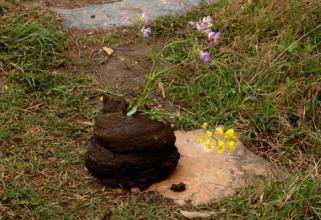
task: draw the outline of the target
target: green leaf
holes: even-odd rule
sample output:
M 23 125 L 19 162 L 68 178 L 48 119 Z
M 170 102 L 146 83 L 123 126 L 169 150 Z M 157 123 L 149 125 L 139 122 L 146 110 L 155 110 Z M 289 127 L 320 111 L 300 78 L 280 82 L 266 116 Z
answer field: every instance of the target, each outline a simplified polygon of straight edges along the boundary
M 140 96 L 137 101 L 137 105 L 140 106 L 144 106 L 146 103 L 146 98 L 144 96 Z
M 136 105 L 134 106 L 127 112 L 127 116 L 129 117 L 133 115 L 138 111 L 138 107 L 140 106 Z
M 158 121 L 162 121 L 163 120 L 163 116 L 161 111 L 157 108 L 154 108 L 144 113 L 146 115 L 151 119 L 154 120 Z
M 312 53 L 317 46 L 318 45 L 308 44 L 307 44 L 304 49 L 306 52 L 311 53 Z
M 299 46 L 298 42 L 295 42 L 291 44 L 287 49 L 287 51 L 291 53 L 299 47 Z

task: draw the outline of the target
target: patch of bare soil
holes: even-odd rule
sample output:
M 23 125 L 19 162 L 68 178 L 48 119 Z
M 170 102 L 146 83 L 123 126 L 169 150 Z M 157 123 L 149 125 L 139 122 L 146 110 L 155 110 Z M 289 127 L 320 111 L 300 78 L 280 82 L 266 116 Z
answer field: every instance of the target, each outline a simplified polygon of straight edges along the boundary
M 115 53 L 109 58 L 108 58 L 107 62 L 100 65 L 95 69 L 95 75 L 98 83 L 104 86 L 115 87 L 123 87 L 131 89 L 134 92 L 138 92 L 144 84 L 145 80 L 145 76 L 148 72 L 150 67 L 149 61 L 146 55 L 148 52 L 148 45 L 127 44 L 123 44 L 114 48 Z
M 155 44 L 160 48 L 162 44 L 161 41 L 157 42 L 150 42 L 137 39 L 137 35 L 132 33 L 130 30 L 125 29 L 123 30 L 116 30 L 116 32 L 101 32 L 103 33 L 71 31 L 72 38 L 68 44 L 67 56 L 70 60 L 66 66 L 58 70 L 70 74 L 75 74 L 84 73 L 93 76 L 94 84 L 95 87 L 107 91 L 111 94 L 115 95 L 138 97 L 144 87 L 146 76 L 149 72 L 151 67 L 151 60 L 148 55 L 150 47 Z M 150 100 L 151 106 L 155 106 L 162 107 L 170 111 L 177 111 L 161 88 L 158 86 L 151 95 Z M 103 49 L 103 47 L 110 47 L 114 52 L 109 56 Z M 86 39 L 85 41 L 75 40 L 80 36 Z M 109 38 L 112 36 L 118 36 L 115 38 Z
M 107 89 L 119 92 L 130 90 L 130 93 L 135 95 L 139 93 L 145 82 L 145 77 L 149 70 L 151 65 L 151 61 L 148 57 L 148 51 L 150 47 L 149 43 L 134 39 L 130 36 L 129 38 L 120 40 L 125 34 L 131 35 L 128 33 L 117 33 L 116 43 L 111 43 L 105 42 L 110 40 L 110 33 L 71 33 L 74 37 L 69 42 L 67 54 L 69 61 L 67 65 L 58 71 L 74 74 L 85 73 L 93 76 L 96 85 L 100 88 Z M 103 47 L 108 47 L 114 51 L 110 56 L 103 49 Z M 85 41 L 79 40 L 73 40 L 80 36 L 86 39 Z
M 40 0 L 40 2 L 45 4 L 46 6 L 50 7 L 69 8 L 77 8 L 85 6 L 92 4 L 98 4 L 109 3 L 118 2 L 122 0 Z
M 95 48 L 98 50 L 91 53 L 88 51 L 82 51 L 80 50 L 78 54 L 72 54 L 72 62 L 79 64 L 75 66 L 70 66 L 76 74 L 81 68 L 83 73 L 84 72 L 88 73 L 94 76 L 95 83 L 98 87 L 118 91 L 129 90 L 136 95 L 140 91 L 144 84 L 146 75 L 150 67 L 149 62 L 146 56 L 147 48 L 146 46 L 133 44 L 124 44 L 113 48 L 114 52 L 110 57 L 100 48 Z M 81 64 L 85 65 L 78 65 Z

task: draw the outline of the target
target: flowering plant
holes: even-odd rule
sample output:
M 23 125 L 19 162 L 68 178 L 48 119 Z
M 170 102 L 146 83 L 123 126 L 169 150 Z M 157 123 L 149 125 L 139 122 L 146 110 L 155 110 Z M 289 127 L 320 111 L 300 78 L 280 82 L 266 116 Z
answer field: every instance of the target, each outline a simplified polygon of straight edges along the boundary
M 226 146 L 227 147 L 228 153 L 232 153 L 236 145 L 236 141 L 238 140 L 237 134 L 236 136 L 234 129 L 229 129 L 225 131 L 222 128 L 218 127 L 215 132 L 219 138 L 216 138 L 211 130 L 208 129 L 208 124 L 206 121 L 202 126 L 206 134 L 202 134 L 199 138 L 199 142 L 201 143 L 205 143 L 206 147 L 210 150 L 214 150 L 216 145 L 216 149 L 218 154 L 222 154 L 225 150 Z
M 220 45 L 219 44 L 219 40 L 222 34 L 222 33 L 218 31 L 218 32 L 213 31 L 212 28 L 214 27 L 214 23 L 212 17 L 210 16 L 206 16 L 199 20 L 198 22 L 192 21 L 189 22 L 189 25 L 195 28 L 196 28 L 196 30 L 202 33 L 206 36 L 207 36 L 208 41 L 212 41 L 214 46 Z M 200 58 L 203 62 L 207 63 L 211 60 L 209 52 L 205 51 L 200 51 L 199 54 L 200 54 Z
M 155 85 L 156 79 L 162 74 L 166 72 L 170 69 L 174 68 L 178 65 L 182 65 L 185 63 L 181 61 L 175 65 L 169 68 L 158 71 L 156 70 L 157 64 L 157 60 L 162 56 L 162 52 L 167 48 L 177 44 L 183 43 L 192 39 L 174 42 L 167 45 L 162 49 L 160 53 L 156 53 L 155 50 L 152 50 L 152 66 L 150 71 L 146 77 L 146 81 L 144 89 L 141 94 L 140 97 L 130 104 L 128 110 L 127 115 L 130 116 L 134 115 L 139 109 L 141 107 L 145 105 L 147 101 L 149 94 L 151 90 Z M 213 20 L 211 16 L 207 16 L 203 18 L 198 22 L 191 21 L 188 23 L 202 33 L 206 34 L 209 41 L 213 41 L 213 45 L 215 46 L 219 44 L 219 39 L 221 35 L 221 32 L 215 32 L 211 29 L 215 26 Z M 152 17 L 145 12 L 135 20 L 135 24 L 138 31 L 145 37 L 149 37 L 152 31 L 149 26 Z M 200 57 L 203 62 L 208 63 L 211 61 L 210 53 L 207 51 L 203 51 L 194 49 Z M 123 16 L 124 21 L 129 21 L 129 16 Z
M 149 26 L 150 20 L 151 22 L 151 17 L 148 13 L 144 12 L 134 20 L 134 23 L 137 30 L 141 33 L 143 37 L 148 38 L 152 32 L 152 30 Z M 127 23 L 130 21 L 131 21 L 129 15 L 127 14 L 123 14 L 121 17 L 124 22 Z
M 162 52 L 167 48 L 169 48 L 174 45 L 184 43 L 190 41 L 191 39 L 183 40 L 170 43 L 163 48 L 158 54 L 154 47 L 151 50 L 152 67 L 146 77 L 146 81 L 145 86 L 140 96 L 135 100 L 129 104 L 127 111 L 127 116 L 131 116 L 140 111 L 149 116 L 151 119 L 161 121 L 163 115 L 168 115 L 183 118 L 180 115 L 161 112 L 158 108 L 154 108 L 148 111 L 142 111 L 140 108 L 144 106 L 148 100 L 149 94 L 156 83 L 156 79 L 162 74 L 175 67 L 184 63 L 181 60 L 178 64 L 166 69 L 158 70 L 157 72 L 157 62 L 160 56 L 162 58 Z M 236 145 L 238 138 L 233 129 L 224 130 L 223 128 L 217 127 L 214 133 L 208 127 L 208 123 L 206 122 L 201 126 L 204 132 L 198 139 L 199 143 L 204 143 L 208 150 L 216 150 L 218 154 L 222 154 L 227 149 L 228 154 L 232 153 Z M 206 16 L 197 22 L 193 21 L 189 21 L 189 25 L 205 35 L 208 41 L 212 42 L 215 47 L 219 44 L 219 39 L 222 34 L 218 30 L 217 32 L 213 31 L 214 23 L 211 16 Z M 136 19 L 135 24 L 136 28 L 145 38 L 149 37 L 152 31 L 149 25 L 151 18 L 145 11 L 143 14 Z M 209 51 L 196 50 L 194 47 L 195 55 L 199 54 L 201 60 L 206 63 L 210 62 L 211 59 Z M 123 15 L 122 18 L 125 22 L 129 21 L 129 15 Z M 198 124 L 192 120 L 188 121 Z

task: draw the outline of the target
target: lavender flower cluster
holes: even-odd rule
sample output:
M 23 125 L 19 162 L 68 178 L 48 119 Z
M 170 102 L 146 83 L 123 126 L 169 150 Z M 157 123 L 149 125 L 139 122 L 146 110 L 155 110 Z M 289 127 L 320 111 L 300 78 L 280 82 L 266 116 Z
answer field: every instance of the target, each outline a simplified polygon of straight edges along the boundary
M 136 24 L 136 26 L 138 26 L 143 37 L 148 38 L 152 32 L 151 28 L 148 26 L 151 20 L 151 16 L 145 12 L 143 12 L 142 15 L 137 18 L 135 22 Z M 127 13 L 122 15 L 122 20 L 126 23 L 127 23 L 131 20 L 130 19 Z
M 203 18 L 198 22 L 192 21 L 189 22 L 189 25 L 206 34 L 207 36 L 208 41 L 212 41 L 215 47 L 216 46 L 219 44 L 219 39 L 221 36 L 222 35 L 221 32 L 214 32 L 212 29 L 214 25 L 214 24 L 213 20 L 211 16 L 207 16 Z M 207 63 L 211 60 L 210 57 L 209 53 L 206 51 L 201 51 L 200 53 L 200 57 L 202 60 L 202 61 Z
M 151 20 L 151 16 L 146 13 L 147 12 L 143 12 L 140 18 L 142 19 L 143 23 L 143 27 L 141 28 L 141 32 L 144 37 L 147 38 L 149 37 L 152 32 L 151 28 L 148 26 Z

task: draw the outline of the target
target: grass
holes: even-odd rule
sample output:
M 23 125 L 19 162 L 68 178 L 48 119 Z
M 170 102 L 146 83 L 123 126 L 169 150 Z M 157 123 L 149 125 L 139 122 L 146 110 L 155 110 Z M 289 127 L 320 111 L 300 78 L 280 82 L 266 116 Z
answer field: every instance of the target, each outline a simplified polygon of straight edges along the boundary
M 0 219 L 24 219 L 28 218 L 41 219 L 72 219 L 76 216 L 88 216 L 89 220 L 105 213 L 95 213 L 101 198 L 93 198 L 91 194 L 99 192 L 99 187 L 94 190 L 87 188 L 80 187 L 86 180 L 83 167 L 81 162 L 90 129 L 89 125 L 95 114 L 96 108 L 93 104 L 92 98 L 97 96 L 90 90 L 90 79 L 84 75 L 70 76 L 57 72 L 49 72 L 47 69 L 64 59 L 62 52 L 64 47 L 63 34 L 50 23 L 54 22 L 52 16 L 40 17 L 16 17 L 9 13 L 2 17 L 1 28 L 1 68 L 8 72 L 1 87 L 0 106 L 0 150 L 1 156 Z M 108 193 L 101 192 L 102 197 L 108 198 Z M 89 202 L 83 203 L 85 197 L 91 197 Z
M 271 155 L 280 162 L 288 163 L 296 160 L 300 151 L 307 157 L 321 155 L 321 144 L 320 127 L 321 121 L 320 108 L 321 94 L 319 89 L 321 84 L 320 56 L 321 40 L 320 36 L 321 30 L 320 19 L 317 15 L 321 10 L 316 1 L 287 1 L 280 3 L 273 1 L 255 1 L 258 3 L 248 4 L 238 1 L 233 4 L 223 0 L 220 7 L 211 7 L 203 8 L 198 17 L 209 14 L 215 15 L 217 22 L 217 28 L 224 34 L 220 46 L 215 48 L 208 43 L 202 36 L 189 29 L 185 30 L 187 21 L 196 17 L 194 12 L 172 22 L 175 29 L 185 29 L 173 37 L 173 30 L 163 30 L 161 36 L 167 38 L 169 44 L 186 40 L 181 43 L 173 44 L 168 50 L 163 53 L 164 63 L 185 63 L 174 73 L 170 73 L 165 77 L 167 88 L 173 101 L 191 112 L 197 113 L 199 122 L 209 121 L 213 126 L 220 123 L 236 126 L 246 132 L 244 140 L 256 151 L 267 157 Z M 203 65 L 195 58 L 190 55 L 191 48 L 198 48 L 211 51 L 213 61 L 208 65 Z M 194 127 L 187 121 L 183 121 L 177 126 L 188 127 Z M 159 27 L 168 25 L 165 20 Z M 242 10 L 236 10 L 241 5 Z
M 242 132 L 242 141 L 255 152 L 275 164 L 285 166 L 290 174 L 286 179 L 267 182 L 264 186 L 249 186 L 231 198 L 200 208 L 217 212 L 215 219 L 321 219 L 321 183 L 320 178 L 321 138 L 321 17 L 321 7 L 318 0 L 293 1 L 222 1 L 219 5 L 201 6 L 183 16 L 163 18 L 153 23 L 154 37 L 163 41 L 166 46 L 158 62 L 162 67 L 179 66 L 161 77 L 167 95 L 173 103 L 181 108 L 182 119 L 173 121 L 177 128 L 191 129 L 196 126 L 186 119 L 192 118 L 199 123 L 206 121 L 212 126 L 223 124 L 237 128 Z M 92 76 L 81 72 L 74 75 L 53 70 L 71 64 L 64 52 L 73 40 L 59 29 L 53 16 L 44 11 L 19 6 L 13 9 L 0 6 L 0 177 L 0 219 L 108 219 L 110 215 L 112 219 L 178 219 L 177 207 L 171 202 L 147 193 L 136 195 L 124 195 L 107 190 L 86 172 L 82 162 L 88 139 L 91 133 L 93 119 L 99 109 L 98 98 L 100 92 L 92 82 Z M 220 45 L 214 48 L 199 34 L 186 25 L 189 20 L 194 20 L 209 14 L 217 21 L 217 29 L 223 33 Z M 213 61 L 207 65 L 202 63 L 194 52 L 195 48 L 210 51 Z M 109 39 L 103 39 L 109 46 L 116 43 L 115 34 L 111 34 Z M 1 79 L 1 73 L 5 73 L 5 77 Z
M 321 9 L 319 1 L 254 1 L 250 4 L 243 1 L 222 1 L 220 7 L 205 7 L 174 20 L 170 18 L 157 24 L 159 36 L 165 38 L 170 46 L 163 54 L 163 64 L 172 65 L 182 63 L 179 68 L 163 77 L 163 83 L 167 86 L 166 90 L 174 103 L 182 108 L 182 118 L 176 127 L 195 128 L 195 124 L 183 119 L 193 117 L 199 123 L 206 121 L 213 126 L 220 124 L 237 127 L 243 132 L 243 142 L 255 152 L 272 162 L 287 167 L 295 175 L 282 182 L 273 183 L 264 190 L 264 195 L 271 193 L 262 204 L 258 204 L 259 193 L 253 189 L 221 204 L 229 213 L 248 218 L 320 218 L 320 176 L 317 172 L 320 168 L 321 144 L 321 29 L 319 13 Z M 208 15 L 214 15 L 217 29 L 224 34 L 219 47 L 210 46 L 203 36 L 186 27 L 187 21 Z M 213 61 L 209 64 L 200 64 L 199 59 L 190 53 L 195 48 L 210 51 Z M 312 166 L 315 174 L 311 175 Z

